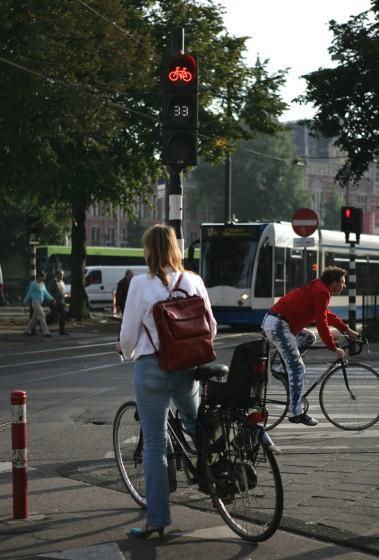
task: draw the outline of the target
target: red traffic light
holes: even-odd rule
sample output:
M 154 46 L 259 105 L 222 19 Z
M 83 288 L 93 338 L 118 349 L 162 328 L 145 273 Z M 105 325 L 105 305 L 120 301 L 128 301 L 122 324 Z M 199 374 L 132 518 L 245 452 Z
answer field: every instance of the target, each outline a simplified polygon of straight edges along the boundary
M 350 208 L 346 208 L 345 211 L 345 218 L 348 218 L 348 220 L 351 216 L 351 210 Z
M 171 55 L 166 61 L 166 63 L 163 75 L 163 88 L 186 88 L 193 87 L 197 88 L 198 81 L 197 62 L 195 56 L 188 54 Z

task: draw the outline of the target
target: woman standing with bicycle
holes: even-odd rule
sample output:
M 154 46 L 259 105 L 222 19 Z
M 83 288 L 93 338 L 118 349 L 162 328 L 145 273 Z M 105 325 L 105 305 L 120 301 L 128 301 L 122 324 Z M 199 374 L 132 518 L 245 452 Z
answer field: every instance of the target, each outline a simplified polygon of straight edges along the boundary
M 167 446 L 167 418 L 171 398 L 180 411 L 181 417 L 188 431 L 194 435 L 199 398 L 199 388 L 191 370 L 172 371 L 168 372 L 161 369 L 153 346 L 146 332 L 147 327 L 155 347 L 159 348 L 158 336 L 152 312 L 154 304 L 167 298 L 182 272 L 184 273 L 179 285 L 191 295 L 200 295 L 204 300 L 210 315 L 213 339 L 216 334 L 216 326 L 206 289 L 200 276 L 184 270 L 181 255 L 173 228 L 169 226 L 157 224 L 148 229 L 143 236 L 144 256 L 149 269 L 148 273 L 136 276 L 131 280 L 122 321 L 119 347 L 124 355 L 134 358 L 134 388 L 144 441 L 143 456 L 147 502 L 147 513 L 145 529 L 132 529 L 132 535 L 146 538 L 155 533 L 163 537 L 165 527 L 171 524 L 169 501 L 169 491 L 166 450 Z
M 311 427 L 318 424 L 317 420 L 302 411 L 301 401 L 304 387 L 305 366 L 301 354 L 315 342 L 315 335 L 304 327 L 314 322 L 321 338 L 329 350 L 335 352 L 338 359 L 343 359 L 345 355 L 344 349 L 338 348 L 330 332 L 329 325 L 333 326 L 353 339 L 359 339 L 359 334 L 351 329 L 336 315 L 328 310 L 331 295 L 339 295 L 345 287 L 345 270 L 331 265 L 325 269 L 320 278 L 290 292 L 281 298 L 267 313 L 262 324 L 262 328 L 270 342 L 277 348 L 288 372 L 289 404 L 289 421 L 293 423 L 301 423 Z

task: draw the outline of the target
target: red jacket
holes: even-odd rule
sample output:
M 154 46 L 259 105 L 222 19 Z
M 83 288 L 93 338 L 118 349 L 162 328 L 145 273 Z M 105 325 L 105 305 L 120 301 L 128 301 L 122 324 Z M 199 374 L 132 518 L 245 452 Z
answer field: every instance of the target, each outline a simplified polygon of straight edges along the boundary
M 278 313 L 289 323 L 291 331 L 295 335 L 308 325 L 315 322 L 318 331 L 321 338 L 329 350 L 336 350 L 336 345 L 330 332 L 328 325 L 335 327 L 341 332 L 347 331 L 348 327 L 340 318 L 327 309 L 329 304 L 331 295 L 328 286 L 318 279 L 312 281 L 304 286 L 293 290 L 283 297 L 272 307 L 271 312 Z

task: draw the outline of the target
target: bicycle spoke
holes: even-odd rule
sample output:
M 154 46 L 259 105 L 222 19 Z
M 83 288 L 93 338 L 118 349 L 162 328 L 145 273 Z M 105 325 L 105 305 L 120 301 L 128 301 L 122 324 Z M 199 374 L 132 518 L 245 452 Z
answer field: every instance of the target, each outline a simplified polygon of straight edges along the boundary
M 278 527 L 281 517 L 283 502 L 282 487 L 279 471 L 274 457 L 270 451 L 266 449 L 258 439 L 258 431 L 252 428 L 243 420 L 226 418 L 223 412 L 223 433 L 224 445 L 219 441 L 210 438 L 207 445 L 207 479 L 211 494 L 218 509 L 224 520 L 233 531 L 244 538 L 254 541 L 261 541 L 270 537 Z
M 323 411 L 328 420 L 337 427 L 347 430 L 361 430 L 370 427 L 378 421 L 379 417 L 379 374 L 368 365 L 356 363 L 351 363 L 346 366 L 346 370 L 348 385 L 345 380 L 342 366 L 339 366 L 332 370 L 323 383 L 320 390 L 320 404 Z

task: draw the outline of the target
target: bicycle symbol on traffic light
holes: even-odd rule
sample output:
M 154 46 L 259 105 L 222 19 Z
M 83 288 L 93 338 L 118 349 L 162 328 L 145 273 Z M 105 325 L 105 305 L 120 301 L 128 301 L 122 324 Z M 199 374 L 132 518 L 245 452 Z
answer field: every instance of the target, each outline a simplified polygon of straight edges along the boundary
M 176 69 L 170 72 L 169 71 L 168 77 L 171 82 L 175 82 L 180 81 L 189 82 L 193 79 L 192 73 L 188 71 L 186 67 L 180 68 L 180 66 L 176 66 Z

